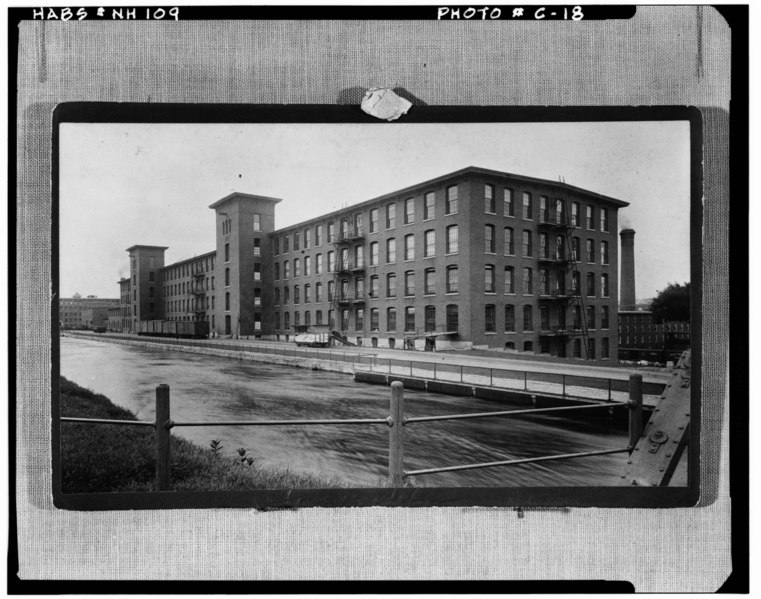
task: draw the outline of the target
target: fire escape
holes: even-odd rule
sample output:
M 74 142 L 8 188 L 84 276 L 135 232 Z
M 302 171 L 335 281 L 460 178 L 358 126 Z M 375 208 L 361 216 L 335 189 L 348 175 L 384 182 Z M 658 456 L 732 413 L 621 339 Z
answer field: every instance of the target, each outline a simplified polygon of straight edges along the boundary
M 197 321 L 205 321 L 205 275 L 202 262 L 197 262 L 192 264 L 192 279 L 190 287 L 191 304 L 189 312 L 191 312 L 192 320 Z
M 344 322 L 343 314 L 344 310 L 350 310 L 365 305 L 364 278 L 364 249 L 363 244 L 365 236 L 360 223 L 351 228 L 348 221 L 344 219 L 341 223 L 340 231 L 330 240 L 334 245 L 336 253 L 334 276 L 334 288 L 333 293 L 329 300 L 333 305 L 338 319 L 338 328 L 343 341 L 348 341 L 348 318 Z M 358 285 L 358 280 L 362 280 L 362 285 Z
M 540 294 L 540 306 L 545 306 L 555 314 L 555 324 L 541 323 L 539 337 L 549 340 L 552 353 L 565 357 L 568 340 L 580 336 L 584 355 L 588 358 L 588 332 L 587 319 L 581 287 L 581 277 L 578 267 L 579 257 L 574 250 L 572 233 L 579 226 L 570 220 L 562 208 L 567 203 L 561 199 L 555 206 L 539 216 L 538 231 L 547 235 L 547 244 L 540 248 L 539 265 L 547 269 L 548 279 L 545 284 L 549 287 L 549 293 Z M 568 322 L 569 315 L 572 319 L 570 326 Z M 572 286 L 568 289 L 569 278 Z M 578 319 L 574 317 L 574 313 L 578 313 Z

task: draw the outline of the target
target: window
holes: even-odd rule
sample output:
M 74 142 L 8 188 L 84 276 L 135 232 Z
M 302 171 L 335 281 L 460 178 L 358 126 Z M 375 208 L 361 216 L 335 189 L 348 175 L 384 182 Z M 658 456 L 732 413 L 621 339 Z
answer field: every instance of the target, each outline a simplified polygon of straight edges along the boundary
M 323 232 L 323 225 L 321 224 L 316 226 L 315 231 L 315 245 L 318 246 L 322 244 Z
M 572 355 L 576 358 L 580 358 L 581 356 L 581 340 L 579 339 L 574 339 L 573 344 Z
M 558 295 L 565 296 L 566 294 L 566 272 L 563 270 L 556 270 L 556 284 L 555 289 Z
M 494 265 L 486 265 L 484 271 L 484 275 L 485 293 L 495 293 L 495 269 Z
M 304 248 L 306 249 L 310 247 L 311 241 L 311 230 L 309 229 L 305 229 L 303 235 L 304 233 Z
M 304 314 L 304 323 L 307 327 L 308 326 L 311 324 L 311 314 L 309 311 L 305 311 Z
M 533 294 L 533 273 L 532 268 L 528 267 L 524 267 L 523 272 L 523 295 L 529 295 Z
M 446 191 L 446 204 L 445 215 L 453 214 L 458 212 L 458 187 L 455 185 L 447 188 Z
M 309 256 L 305 256 L 304 259 L 304 275 L 306 276 L 310 276 L 311 274 L 311 257 Z
M 317 310 L 315 314 L 315 317 L 316 325 L 323 325 L 323 314 L 322 310 Z
M 305 284 L 304 287 L 304 303 L 311 303 L 311 285 L 309 284 Z
M 609 297 L 609 279 L 608 274 L 601 274 L 601 297 Z
M 580 238 L 576 237 L 572 237 L 572 261 L 577 262 L 580 260 Z
M 341 279 L 340 299 L 343 300 L 349 299 L 349 281 L 346 279 Z
M 509 188 L 504 188 L 504 216 L 510 217 L 514 216 L 513 190 Z
M 377 208 L 370 209 L 369 228 L 369 233 L 373 233 L 378 231 L 378 224 L 379 214 Z
M 370 247 L 370 266 L 374 266 L 378 265 L 379 253 L 379 246 L 378 242 L 371 242 Z
M 594 230 L 595 226 L 594 213 L 594 207 L 589 205 L 586 208 L 586 228 L 589 230 Z
M 345 240 L 349 238 L 349 220 L 345 218 L 340 221 L 340 230 L 341 240 Z
M 155 278 L 155 272 L 153 271 L 149 271 L 149 276 L 148 278 L 149 282 L 154 282 Z
M 580 294 L 580 274 L 577 270 L 572 273 L 572 295 L 576 296 Z
M 587 329 L 596 329 L 595 316 L 595 306 L 587 306 Z
M 404 203 L 405 210 L 404 215 L 404 224 L 411 224 L 415 222 L 414 198 L 407 198 Z
M 425 332 L 435 332 L 436 326 L 435 306 L 429 305 L 424 307 L 424 322 Z
M 555 222 L 559 224 L 565 224 L 565 205 L 564 201 L 560 199 L 556 199 L 554 202 Z
M 522 197 L 522 215 L 524 219 L 531 220 L 532 218 L 532 199 L 531 194 L 527 192 L 523 192 Z
M 299 250 L 300 248 L 300 237 L 299 232 L 294 232 L 293 235 L 293 247 L 294 251 Z
M 547 268 L 540 268 L 540 295 L 549 295 L 549 272 Z
M 275 330 L 280 330 L 280 313 L 275 311 L 274 316 L 274 326 Z
M 370 288 L 369 293 L 371 298 L 379 298 L 379 278 L 376 274 L 370 277 Z
M 424 294 L 429 295 L 435 294 L 435 286 L 434 282 L 435 276 L 435 270 L 432 268 L 427 268 L 424 273 Z
M 364 296 L 364 281 L 361 277 L 355 280 L 355 299 L 362 299 Z
M 283 261 L 283 278 L 286 279 L 290 278 L 290 264 L 288 260 Z
M 601 339 L 601 358 L 606 359 L 610 358 L 609 357 L 609 338 L 605 337 Z
M 329 251 L 327 255 L 328 257 L 328 272 L 332 272 L 331 273 L 335 271 L 335 252 L 333 251 Z
M 453 225 L 448 227 L 447 228 L 446 253 L 449 254 L 458 253 L 458 225 Z
M 405 271 L 405 285 L 404 292 L 405 296 L 411 296 L 415 294 L 415 288 L 414 271 Z
M 331 221 L 331 222 L 328 223 L 328 229 L 327 227 L 328 235 L 328 243 L 331 243 L 336 241 L 335 229 L 335 223 Z
M 230 259 L 230 245 L 229 243 L 225 243 L 224 248 L 224 261 L 229 263 Z
M 363 235 L 363 217 L 362 213 L 358 213 L 354 215 L 354 230 L 357 235 Z
M 405 332 L 415 332 L 415 308 L 411 306 L 405 307 Z
M 608 232 L 608 210 L 605 208 L 600 208 L 600 214 L 599 212 L 600 220 L 600 230 L 604 232 Z
M 327 285 L 328 295 L 328 301 L 334 301 L 337 299 L 335 293 L 335 282 L 333 281 L 328 281 Z
M 581 315 L 581 307 L 576 304 L 573 308 L 573 321 L 572 326 L 575 331 L 579 331 L 582 330 Z
M 435 230 L 429 230 L 424 232 L 424 257 L 431 257 L 435 256 Z
M 565 238 L 561 235 L 557 235 L 555 239 L 555 252 L 554 256 L 556 260 L 561 260 L 565 259 Z
M 522 240 L 522 249 L 524 257 L 531 257 L 533 254 L 532 239 L 532 235 L 531 231 L 524 230 Z
M 491 304 L 487 304 L 485 307 L 485 332 L 490 333 L 496 332 L 495 305 Z
M 514 294 L 514 266 L 505 266 L 504 271 L 504 294 Z
M 447 268 L 446 283 L 446 293 L 457 293 L 459 290 L 459 272 L 457 266 L 450 266 Z
M 341 330 L 347 331 L 349 327 L 350 313 L 349 309 L 345 309 L 341 311 Z
M 609 329 L 609 306 L 601 306 L 601 329 Z
M 387 322 L 386 329 L 388 332 L 392 332 L 396 331 L 397 324 L 396 323 L 397 318 L 396 317 L 396 308 L 390 307 L 387 310 L 386 320 Z
M 588 263 L 594 263 L 595 259 L 594 244 L 594 240 L 590 239 L 586 239 L 586 259 Z
M 260 281 L 261 279 L 261 264 L 259 263 L 255 263 L 254 266 L 254 281 Z
M 454 304 L 450 304 L 446 306 L 446 332 L 454 332 L 458 331 L 459 322 L 458 315 L 458 306 Z
M 388 204 L 386 207 L 386 229 L 395 228 L 396 224 L 395 213 L 395 204 Z
M 533 331 L 533 307 L 530 305 L 525 305 L 523 308 L 523 329 L 525 332 L 529 332 Z
M 427 192 L 424 197 L 424 220 L 431 219 L 435 217 L 435 192 Z
M 548 237 L 546 233 L 539 233 L 539 259 L 548 259 Z
M 255 238 L 254 240 L 253 255 L 256 256 L 261 256 L 261 241 L 259 238 Z
M 225 310 L 228 311 L 230 310 L 230 297 L 231 297 L 229 292 L 226 292 L 225 295 Z
M 283 294 L 284 299 L 284 303 L 287 304 L 290 302 L 290 290 L 288 286 L 287 286 L 283 288 L 284 296 Z
M 224 274 L 225 280 L 225 286 L 229 286 L 230 284 L 230 270 L 229 268 L 225 268 L 225 276 Z
M 494 194 L 494 187 L 488 184 L 484 186 L 485 208 L 485 213 L 496 214 L 496 210 Z
M 355 246 L 354 256 L 355 260 L 355 267 L 364 267 L 364 257 L 363 255 L 364 251 L 364 247 L 360 245 Z
M 608 242 L 606 241 L 600 241 L 600 260 L 601 264 L 605 265 L 609 265 L 609 261 Z
M 341 248 L 340 262 L 338 265 L 338 270 L 345 270 L 349 268 L 349 252 L 348 248 Z
M 595 278 L 593 273 L 587 273 L 587 295 L 591 297 L 595 295 Z
M 355 331 L 362 331 L 364 328 L 364 308 L 357 308 L 355 314 Z
M 370 328 L 373 332 L 379 330 L 379 312 L 378 308 L 371 308 L 370 313 Z
M 492 225 L 485 225 L 485 253 L 496 253 L 495 244 L 495 227 Z
M 571 225 L 576 227 L 580 226 L 580 206 L 578 202 L 572 202 L 571 207 Z
M 294 277 L 299 277 L 301 274 L 301 262 L 299 258 L 295 258 L 293 261 L 293 271 Z
M 254 213 L 253 215 L 252 213 L 253 221 L 253 231 L 258 232 L 261 230 L 261 215 L 256 213 Z
M 595 339 L 588 339 L 588 359 L 595 359 L 596 348 L 595 347 Z
M 514 233 L 513 228 L 509 227 L 504 227 L 504 254 L 510 256 L 514 255 Z
M 293 290 L 293 303 L 295 304 L 299 304 L 300 302 L 300 286 L 298 285 L 294 285 Z
M 540 222 L 549 222 L 548 204 L 548 200 L 547 196 L 540 195 L 540 199 L 539 214 L 539 218 Z
M 396 262 L 396 242 L 395 238 L 388 238 L 386 241 L 386 263 L 392 263 Z
M 540 331 L 550 331 L 549 316 L 549 308 L 545 305 L 540 305 Z
M 149 289 L 149 297 L 154 297 L 155 291 L 154 287 L 151 286 Z
M 315 302 L 319 302 L 323 301 L 323 283 L 321 282 L 317 282 L 315 286 Z
M 322 274 L 323 264 L 323 259 L 322 254 L 316 254 L 315 259 L 315 274 L 320 275 L 318 274 Z
M 515 332 L 515 311 L 513 305 L 505 305 L 505 332 Z
M 415 241 L 414 234 L 410 234 L 405 236 L 404 241 L 404 261 L 414 260 L 415 256 Z
M 388 273 L 386 279 L 387 297 L 391 298 L 396 297 L 396 274 L 392 273 Z

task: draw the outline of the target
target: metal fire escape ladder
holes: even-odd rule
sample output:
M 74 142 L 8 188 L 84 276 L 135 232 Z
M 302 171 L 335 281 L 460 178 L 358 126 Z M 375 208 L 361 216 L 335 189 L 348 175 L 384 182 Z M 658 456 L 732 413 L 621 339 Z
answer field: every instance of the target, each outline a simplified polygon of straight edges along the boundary
M 568 283 L 568 275 L 572 285 L 574 272 L 579 274 L 579 284 L 576 290 L 570 294 L 569 307 L 579 305 L 582 344 L 584 348 L 584 357 L 589 359 L 589 336 L 587 318 L 583 297 L 583 284 L 580 271 L 578 269 L 578 261 L 580 257 L 575 255 L 573 249 L 573 231 L 578 227 L 572 222 L 567 198 L 562 193 L 561 200 L 565 209 L 564 219 L 566 219 L 564 229 L 565 243 L 568 254 L 568 262 L 566 283 Z M 582 251 L 581 242 L 580 237 L 579 252 L 580 255 Z M 580 332 L 572 328 L 574 336 Z

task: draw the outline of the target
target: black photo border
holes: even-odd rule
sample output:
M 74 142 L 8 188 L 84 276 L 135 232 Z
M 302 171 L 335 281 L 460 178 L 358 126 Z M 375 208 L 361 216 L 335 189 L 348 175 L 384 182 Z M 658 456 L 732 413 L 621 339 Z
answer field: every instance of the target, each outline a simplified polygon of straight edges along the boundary
M 555 122 L 652 121 L 688 121 L 690 126 L 690 176 L 691 338 L 692 357 L 691 408 L 688 480 L 687 487 L 470 487 L 305 489 L 236 491 L 182 491 L 139 493 L 101 493 L 71 494 L 61 492 L 60 453 L 60 364 L 58 302 L 51 303 L 52 409 L 52 447 L 53 501 L 57 508 L 75 510 L 250 508 L 265 510 L 310 507 L 433 507 L 462 506 L 505 507 L 538 507 L 657 508 L 694 506 L 700 498 L 700 401 L 702 354 L 702 272 L 703 116 L 698 108 L 685 106 L 613 107 L 415 106 L 399 123 Z M 64 123 L 362 123 L 378 126 L 395 126 L 367 115 L 356 105 L 155 104 L 149 103 L 71 102 L 59 104 L 53 114 L 52 147 L 52 289 L 55 298 L 59 288 L 58 256 L 59 192 L 59 126 Z

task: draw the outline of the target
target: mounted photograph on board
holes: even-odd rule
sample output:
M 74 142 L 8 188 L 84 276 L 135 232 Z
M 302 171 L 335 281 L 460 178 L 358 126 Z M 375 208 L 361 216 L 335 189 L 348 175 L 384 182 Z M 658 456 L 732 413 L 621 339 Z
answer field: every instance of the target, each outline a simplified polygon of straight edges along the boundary
M 76 509 L 188 507 L 385 506 L 689 506 L 699 497 L 699 415 L 702 134 L 700 112 L 687 108 L 505 108 L 416 106 L 396 122 L 380 122 L 349 106 L 265 106 L 72 103 L 57 106 L 53 128 L 54 260 L 53 416 L 54 496 L 57 507 Z

